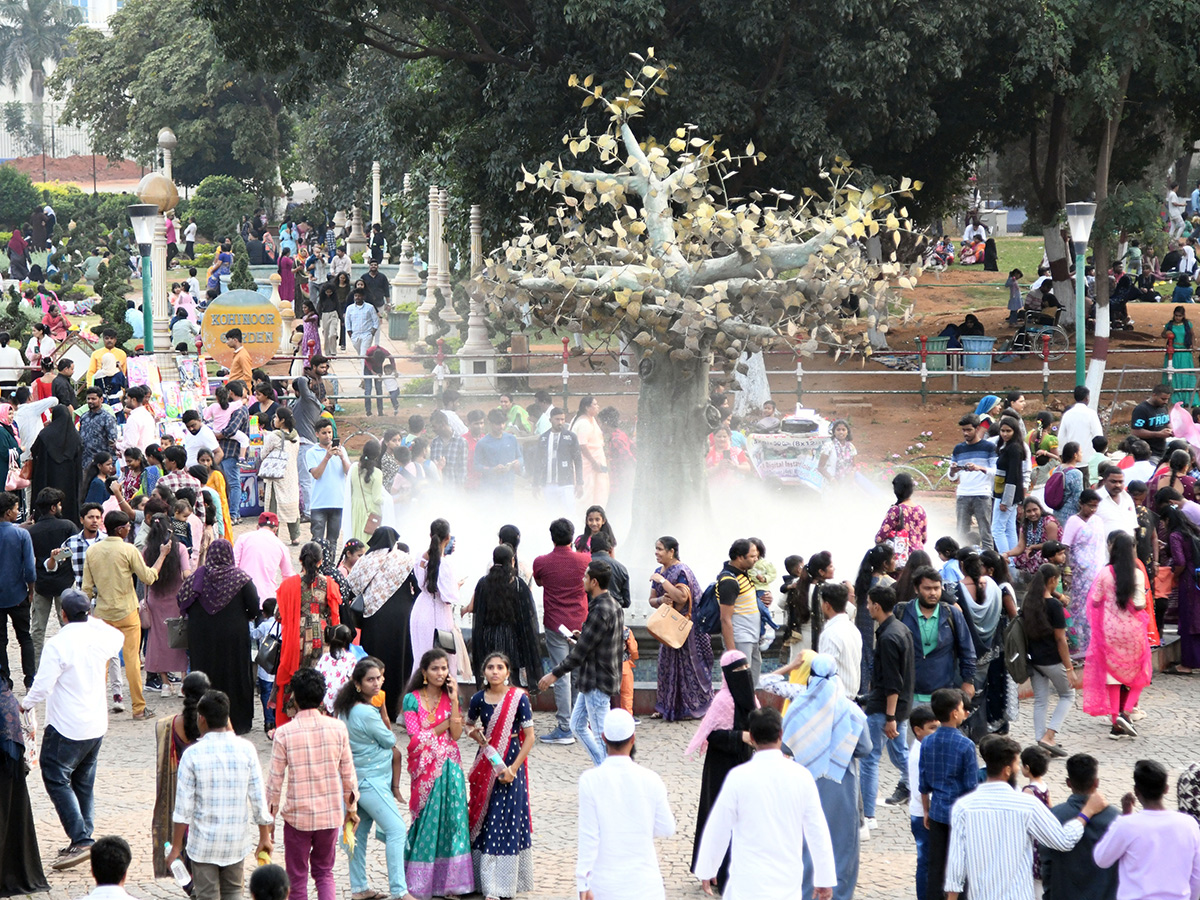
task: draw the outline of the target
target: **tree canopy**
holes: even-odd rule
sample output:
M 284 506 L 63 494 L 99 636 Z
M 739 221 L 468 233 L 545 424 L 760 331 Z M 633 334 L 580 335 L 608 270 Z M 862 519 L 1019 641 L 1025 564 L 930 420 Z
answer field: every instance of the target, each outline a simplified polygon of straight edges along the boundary
M 983 146 L 979 121 L 988 117 L 989 79 L 1014 51 L 1004 33 L 991 29 L 992 15 L 961 5 L 850 0 L 820 9 L 780 0 L 731 9 L 725 2 L 679 0 L 552 4 L 515 0 L 195 0 L 193 6 L 211 24 L 223 50 L 244 64 L 279 74 L 294 96 L 307 96 L 312 84 L 340 79 L 352 70 L 381 105 L 402 164 L 431 172 L 461 197 L 484 201 L 493 223 L 510 221 L 529 204 L 510 192 L 512 172 L 552 154 L 563 131 L 576 125 L 577 111 L 559 89 L 572 72 L 590 72 L 610 90 L 619 89 L 624 79 L 622 60 L 630 47 L 654 46 L 677 66 L 673 93 L 646 115 L 651 132 L 668 133 L 685 121 L 738 147 L 751 141 L 768 155 L 758 169 L 743 174 L 742 188 L 816 185 L 822 160 L 845 154 L 869 170 L 887 174 L 904 171 L 927 182 L 924 203 L 935 207 L 958 190 L 967 161 Z M 996 0 L 999 7 L 1029 0 Z
M 96 151 L 112 157 L 131 157 L 148 163 L 154 159 L 159 128 L 170 126 L 179 138 L 173 158 L 173 176 L 180 184 L 197 185 L 207 174 L 226 174 L 255 187 L 262 194 L 270 194 L 276 180 L 276 169 L 292 138 L 292 124 L 270 78 L 264 78 L 227 59 L 218 47 L 208 22 L 194 16 L 187 0 L 131 0 L 111 18 L 109 35 L 93 29 L 79 29 L 72 35 L 77 55 L 60 63 L 51 80 L 51 88 L 66 100 L 62 119 L 90 128 Z
M 77 25 L 82 22 L 82 10 L 62 0 L 0 0 L 0 80 L 15 89 L 28 73 L 33 105 L 33 124 L 40 133 L 42 122 L 46 62 L 59 62 L 69 51 L 68 39 Z

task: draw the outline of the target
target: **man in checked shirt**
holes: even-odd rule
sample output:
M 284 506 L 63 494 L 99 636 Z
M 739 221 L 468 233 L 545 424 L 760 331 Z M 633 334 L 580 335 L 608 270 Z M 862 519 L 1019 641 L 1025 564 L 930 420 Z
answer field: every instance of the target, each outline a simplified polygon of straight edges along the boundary
M 299 669 L 291 679 L 292 692 L 299 709 L 296 717 L 278 729 L 274 738 L 267 788 L 268 805 L 272 816 L 281 811 L 284 821 L 284 848 L 286 868 L 294 896 L 306 898 L 310 865 L 319 900 L 334 900 L 336 889 L 333 872 L 339 831 L 346 823 L 358 824 L 356 805 L 358 786 L 347 729 L 341 720 L 325 716 L 321 708 L 326 690 L 325 678 L 315 668 Z M 287 796 L 280 807 L 285 770 L 288 777 Z

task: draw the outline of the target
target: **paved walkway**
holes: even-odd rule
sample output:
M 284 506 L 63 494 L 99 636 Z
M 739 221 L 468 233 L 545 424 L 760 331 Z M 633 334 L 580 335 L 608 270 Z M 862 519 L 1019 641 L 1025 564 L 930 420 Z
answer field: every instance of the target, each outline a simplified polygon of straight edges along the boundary
M 1195 748 L 1200 728 L 1200 678 L 1160 676 L 1142 697 L 1147 718 L 1138 724 L 1140 739 L 1110 741 L 1107 725 L 1084 715 L 1077 699 L 1060 739 L 1068 751 L 1093 753 L 1102 763 L 1102 786 L 1113 803 L 1130 787 L 1133 763 L 1146 756 L 1162 760 L 1175 773 L 1200 757 Z M 128 713 L 110 716 L 110 729 L 102 748 L 96 787 L 96 834 L 119 834 L 128 839 L 135 853 L 127 888 L 136 897 L 182 898 L 172 880 L 153 880 L 149 832 L 155 785 L 154 723 L 133 721 Z M 531 759 L 536 891 L 522 896 L 531 900 L 562 900 L 575 897 L 573 876 L 576 852 L 576 788 L 578 776 L 588 765 L 583 747 L 537 745 Z M 659 842 L 659 855 L 670 899 L 704 896 L 689 872 L 701 764 L 681 756 L 695 725 L 645 720 L 638 730 L 638 761 L 663 776 L 677 820 L 677 835 Z M 878 828 L 863 846 L 858 896 L 862 900 L 892 900 L 913 895 L 914 850 L 906 811 L 878 804 Z M 42 855 L 48 861 L 66 841 L 36 769 L 29 779 Z M 55 900 L 81 897 L 91 889 L 87 865 L 60 874 L 46 870 Z M 368 863 L 372 886 L 386 890 L 383 845 L 373 841 Z M 1031 743 L 1031 701 L 1025 700 L 1012 736 L 1023 744 Z M 149 709 L 161 717 L 179 712 L 181 700 L 148 693 Z M 1048 778 L 1053 803 L 1066 797 L 1063 765 L 1055 762 Z M 271 746 L 261 731 L 261 709 L 251 738 L 266 770 Z M 888 761 L 881 765 L 880 798 L 890 795 L 898 776 Z M 349 898 L 346 857 L 339 853 L 337 883 L 342 898 Z M 551 714 L 534 714 L 539 735 L 554 727 Z M 8 654 L 18 671 L 19 655 L 15 639 L 10 636 Z M 465 739 L 460 743 L 469 765 L 476 745 Z M 279 845 L 274 858 L 282 864 L 282 849 Z

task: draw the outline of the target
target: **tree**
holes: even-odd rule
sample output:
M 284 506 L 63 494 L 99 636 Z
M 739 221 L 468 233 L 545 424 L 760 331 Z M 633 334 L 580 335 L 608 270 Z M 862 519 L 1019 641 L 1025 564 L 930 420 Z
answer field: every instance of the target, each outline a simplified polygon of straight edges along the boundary
M 1107 201 L 1112 184 L 1139 180 L 1163 139 L 1178 122 L 1195 126 L 1196 84 L 1200 76 L 1200 46 L 1193 40 L 1180 42 L 1158 26 L 1165 19 L 1190 22 L 1200 15 L 1200 0 L 1050 0 L 1032 8 L 1019 35 L 1019 48 L 1004 103 L 1027 113 L 1029 122 L 1045 122 L 1045 138 L 1039 146 L 1040 128 L 1028 135 L 1030 172 L 1037 197 L 1056 296 L 1074 297 L 1074 286 L 1068 270 L 1068 248 L 1061 236 L 1061 216 L 1065 201 L 1063 167 L 1073 139 L 1089 149 L 1093 169 L 1092 196 L 1099 208 L 1092 234 L 1096 272 L 1107 273 L 1121 215 L 1110 209 Z M 1105 368 L 1110 327 L 1107 277 L 1096 281 L 1095 341 L 1087 378 L 1096 405 Z M 1066 303 L 1067 320 L 1074 321 L 1074 304 Z
M 254 197 L 234 178 L 224 175 L 210 175 L 203 179 L 193 195 L 188 210 L 190 216 L 195 218 L 199 232 L 216 241 L 237 233 L 242 216 L 254 211 Z
M 70 49 L 69 38 L 83 19 L 81 9 L 62 0 L 0 0 L 0 80 L 16 90 L 28 72 L 32 107 L 32 130 L 43 144 L 45 69 L 47 63 L 57 63 L 67 55 Z
M 769 155 L 758 169 L 740 174 L 739 190 L 775 184 L 820 184 L 818 160 L 846 154 L 874 172 L 909 171 L 926 182 L 923 207 L 937 211 L 958 189 L 969 161 L 987 142 L 993 85 L 1010 67 L 1016 48 L 1006 24 L 1012 10 L 1030 5 L 1034 0 L 994 0 L 985 16 L 959 3 L 908 4 L 847 0 L 814 13 L 808 4 L 775 2 L 737 7 L 680 0 L 545 4 L 508 0 L 193 0 L 193 7 L 210 22 L 224 52 L 249 67 L 278 74 L 290 96 L 308 98 L 313 82 L 356 81 L 379 103 L 378 113 L 349 129 L 325 131 L 320 137 L 352 152 L 364 132 L 385 123 L 402 166 L 426 173 L 467 203 L 485 200 L 486 234 L 536 209 L 509 191 L 510 172 L 553 154 L 563 130 L 578 114 L 558 89 L 572 71 L 589 71 L 611 89 L 624 81 L 621 60 L 627 47 L 652 45 L 678 66 L 673 92 L 647 114 L 652 133 L 670 133 L 678 122 L 694 122 L 703 133 L 720 133 L 732 147 L 752 142 Z
M 28 222 L 31 214 L 40 207 L 40 197 L 29 176 L 10 165 L 2 165 L 0 169 L 0 224 L 12 229 Z
M 173 157 L 173 176 L 178 183 L 195 186 L 207 175 L 221 173 L 253 186 L 261 195 L 276 192 L 278 167 L 293 138 L 291 119 L 276 92 L 273 80 L 252 75 L 239 65 L 229 62 L 217 47 L 210 27 L 192 14 L 187 0 L 131 0 L 109 20 L 110 34 L 82 28 L 73 37 L 77 55 L 60 63 L 51 80 L 51 90 L 65 98 L 64 120 L 89 128 L 96 152 L 151 163 L 155 158 L 159 128 L 169 125 L 179 138 Z
M 239 234 L 235 234 L 231 242 L 232 246 L 233 260 L 229 285 L 230 290 L 247 290 L 256 291 L 258 287 L 257 283 L 249 270 L 248 252 L 245 243 Z
M 712 428 L 707 413 L 709 366 L 731 370 L 743 352 L 797 343 L 805 354 L 833 345 L 839 354 L 872 352 L 862 325 L 886 332 L 890 278 L 911 287 L 906 269 L 896 262 L 894 250 L 909 225 L 892 211 L 893 200 L 919 187 L 904 178 L 897 193 L 865 182 L 839 158 L 826 173 L 827 195 L 806 188 L 802 203 L 780 190 L 740 199 L 728 196 L 724 187 L 736 165 L 754 165 L 764 157 L 751 144 L 738 156 L 699 135 L 695 126 L 680 127 L 664 145 L 649 137 L 639 143 L 630 125 L 662 89 L 671 67 L 658 63 L 651 51 L 630 76 L 627 89 L 610 101 L 592 77 L 570 82 L 586 94 L 584 105 L 599 104 L 610 117 L 606 130 L 592 135 L 586 125 L 565 138 L 570 156 L 597 158 L 600 166 L 590 170 L 567 169 L 552 161 L 524 173 L 521 185 L 550 192 L 554 206 L 544 233 L 530 220 L 490 258 L 471 289 L 487 301 L 495 318 L 519 330 L 527 313 L 542 327 L 580 333 L 593 343 L 621 333 L 641 351 L 638 417 L 654 426 L 641 430 L 635 486 L 640 518 L 663 525 L 695 507 L 697 486 L 704 484 L 703 437 Z M 862 245 L 879 237 L 890 261 L 870 265 Z M 843 311 L 860 327 L 844 335 Z
M 101 264 L 98 270 L 98 277 L 93 289 L 101 298 L 95 310 L 100 319 L 99 323 L 91 327 L 92 332 L 98 335 L 109 327 L 116 331 L 118 346 L 122 346 L 133 337 L 133 330 L 126 320 L 127 299 L 125 295 L 129 288 L 129 282 L 126 271 L 120 263 L 114 261 L 107 264 Z

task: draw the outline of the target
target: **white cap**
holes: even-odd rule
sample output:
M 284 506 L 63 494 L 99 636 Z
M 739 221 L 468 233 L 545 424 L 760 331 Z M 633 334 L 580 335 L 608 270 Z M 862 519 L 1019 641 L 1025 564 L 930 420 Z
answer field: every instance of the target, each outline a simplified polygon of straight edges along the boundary
M 603 737 L 612 743 L 623 743 L 634 735 L 635 723 L 631 714 L 623 709 L 615 708 L 608 711 L 605 717 L 603 727 Z

